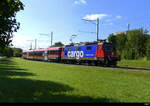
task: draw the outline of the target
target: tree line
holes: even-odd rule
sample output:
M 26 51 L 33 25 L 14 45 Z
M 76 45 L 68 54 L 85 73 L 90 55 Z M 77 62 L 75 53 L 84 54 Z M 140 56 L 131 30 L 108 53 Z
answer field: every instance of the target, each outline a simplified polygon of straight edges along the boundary
M 13 32 L 17 32 L 18 28 L 19 30 L 20 25 L 20 24 L 21 23 L 17 22 L 16 17 L 17 12 L 19 12 L 19 11 L 24 9 L 24 6 L 20 0 L 0 0 L 0 46 L 1 48 L 5 48 L 6 46 L 10 46 L 10 45 L 12 41 L 13 36 Z
M 1 49 L 0 56 L 11 57 L 21 57 L 22 55 L 23 50 L 20 48 L 14 48 L 6 47 L 5 49 L 4 47 L 2 51 Z
M 118 56 L 122 59 L 135 59 L 148 58 L 146 59 L 150 60 L 150 35 L 148 34 L 148 30 L 147 30 L 143 28 L 139 28 L 141 29 L 136 29 L 124 32 L 125 33 L 114 34 L 110 34 L 108 38 L 108 41 L 112 43 L 113 43 L 114 47 L 115 50 Z
M 15 56 L 20 56 L 20 53 L 22 50 L 18 48 L 10 48 L 13 36 L 13 33 L 18 31 L 17 30 L 20 28 L 20 24 L 21 23 L 17 22 L 16 17 L 17 12 L 19 12 L 19 11 L 24 9 L 24 7 L 23 3 L 19 0 L 0 0 L 0 53 L 1 57 L 3 55 L 4 57 L 4 55 L 8 57 Z

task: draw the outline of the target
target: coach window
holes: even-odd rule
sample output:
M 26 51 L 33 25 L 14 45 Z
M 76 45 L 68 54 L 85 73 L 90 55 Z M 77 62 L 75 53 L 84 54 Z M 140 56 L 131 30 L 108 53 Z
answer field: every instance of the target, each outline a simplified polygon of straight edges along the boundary
M 36 54 L 36 56 L 40 56 L 39 53 L 39 51 L 37 51 Z
M 40 54 L 40 56 L 43 56 L 43 51 L 41 51 Z
M 87 46 L 86 49 L 87 50 L 89 51 L 92 50 L 92 46 Z
M 28 55 L 31 56 L 31 53 L 29 51 Z
M 37 56 L 37 52 L 34 52 L 34 56 Z

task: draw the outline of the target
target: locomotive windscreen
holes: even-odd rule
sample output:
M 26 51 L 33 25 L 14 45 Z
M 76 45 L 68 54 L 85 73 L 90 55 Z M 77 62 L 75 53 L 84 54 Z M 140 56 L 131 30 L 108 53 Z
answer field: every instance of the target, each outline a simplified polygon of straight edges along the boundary
M 110 52 L 114 49 L 113 48 L 111 43 L 107 43 L 103 44 L 103 47 L 106 52 Z

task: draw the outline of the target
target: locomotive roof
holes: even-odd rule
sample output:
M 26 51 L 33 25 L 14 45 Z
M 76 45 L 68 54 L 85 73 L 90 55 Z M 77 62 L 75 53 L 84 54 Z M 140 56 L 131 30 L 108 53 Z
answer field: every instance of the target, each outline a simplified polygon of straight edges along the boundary
M 49 50 L 58 50 L 63 47 L 53 47 L 51 48 L 46 49 Z
M 23 52 L 28 52 L 41 51 L 53 50 L 57 50 L 63 47 L 54 47 L 50 48 L 43 48 L 31 50 L 25 51 Z
M 96 42 L 84 42 L 76 43 L 68 45 L 66 45 L 66 47 L 69 46 L 75 46 L 86 45 L 99 44 L 103 44 L 108 42 L 103 41 L 105 42 L 102 42 L 98 41 L 100 42 L 94 41 Z
M 46 51 L 48 49 L 42 48 L 40 49 L 35 49 L 26 51 L 24 52 L 28 52 L 39 51 Z

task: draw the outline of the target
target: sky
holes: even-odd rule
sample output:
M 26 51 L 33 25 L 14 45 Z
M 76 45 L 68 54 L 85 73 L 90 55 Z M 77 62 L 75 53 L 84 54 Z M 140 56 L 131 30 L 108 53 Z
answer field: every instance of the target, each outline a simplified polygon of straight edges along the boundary
M 64 44 L 70 44 L 70 39 L 72 35 L 77 35 L 73 40 L 73 42 L 79 42 L 96 41 L 96 33 L 95 35 L 96 29 L 95 21 L 98 17 L 100 19 L 99 30 L 99 39 L 106 39 L 112 33 L 123 31 L 127 31 L 127 25 L 130 24 L 130 29 L 134 29 L 143 27 L 148 30 L 150 30 L 150 11 L 149 13 L 150 8 L 149 3 L 150 5 L 150 0 L 21 0 L 25 6 L 23 11 L 18 12 L 16 17 L 17 21 L 21 24 L 18 32 L 14 33 L 13 43 L 14 47 L 18 47 L 25 50 L 29 49 L 32 42 L 32 47 L 35 48 L 35 39 L 37 39 L 37 48 L 47 48 L 50 44 L 50 35 L 53 31 L 53 44 L 60 41 Z M 90 20 L 91 21 L 86 21 L 82 19 Z

